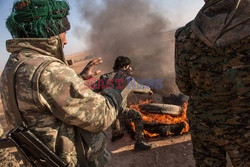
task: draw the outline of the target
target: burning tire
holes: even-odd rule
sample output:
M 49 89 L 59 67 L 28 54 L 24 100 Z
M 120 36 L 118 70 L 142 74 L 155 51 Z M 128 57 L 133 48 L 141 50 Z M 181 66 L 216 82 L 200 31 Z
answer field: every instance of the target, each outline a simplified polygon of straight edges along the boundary
M 174 116 L 178 116 L 182 114 L 182 108 L 180 106 L 169 104 L 152 103 L 148 103 L 150 104 L 143 104 L 139 105 L 139 107 L 142 113 L 143 112 L 158 114 L 168 114 Z
M 149 137 L 155 137 L 160 136 L 164 137 L 169 135 L 173 135 L 181 134 L 185 133 L 189 131 L 189 127 L 188 122 L 186 115 L 187 108 L 188 104 L 187 103 L 183 103 L 182 107 L 181 107 L 177 105 L 169 104 L 153 103 L 149 103 L 152 101 L 147 100 L 146 101 L 142 101 L 138 104 L 132 105 L 130 105 L 130 109 L 134 109 L 141 113 L 142 117 L 142 122 L 144 126 L 144 135 L 148 136 Z M 130 121 L 128 122 L 127 123 L 128 127 L 134 131 L 134 126 Z

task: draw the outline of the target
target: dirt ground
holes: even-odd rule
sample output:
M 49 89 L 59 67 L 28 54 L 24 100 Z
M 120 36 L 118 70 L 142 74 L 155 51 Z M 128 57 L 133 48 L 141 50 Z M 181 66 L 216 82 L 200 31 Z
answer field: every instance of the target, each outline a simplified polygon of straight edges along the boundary
M 107 165 L 107 167 L 194 167 L 195 163 L 193 158 L 191 138 L 190 134 L 188 133 L 181 135 L 174 136 L 170 136 L 163 138 L 146 138 L 146 141 L 153 145 L 153 147 L 151 150 L 143 151 L 133 151 L 134 143 L 129 134 L 125 132 L 124 137 L 118 141 L 111 142 L 111 131 L 109 128 L 106 132 L 108 139 L 108 148 L 113 154 L 111 161 Z M 233 167 L 231 163 L 229 158 L 227 156 L 228 162 L 227 167 Z
M 107 132 L 109 142 L 107 147 L 112 151 L 113 155 L 111 160 L 107 166 L 110 167 L 167 167 L 194 167 L 194 161 L 192 155 L 192 145 L 190 141 L 190 135 L 186 134 L 177 136 L 170 136 L 166 138 L 158 138 L 148 139 L 147 137 L 147 141 L 154 146 L 151 150 L 143 151 L 133 151 L 134 142 L 126 132 L 125 135 L 120 141 L 112 142 L 110 140 L 110 129 Z

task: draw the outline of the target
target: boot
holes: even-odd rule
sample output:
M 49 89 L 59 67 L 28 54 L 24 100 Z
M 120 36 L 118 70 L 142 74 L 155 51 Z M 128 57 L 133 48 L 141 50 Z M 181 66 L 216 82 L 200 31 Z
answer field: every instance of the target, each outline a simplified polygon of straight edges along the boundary
M 111 140 L 113 142 L 119 139 L 121 139 L 124 135 L 124 133 L 118 133 L 120 134 L 116 134 L 114 135 L 113 133 Z
M 137 152 L 138 151 L 148 150 L 152 148 L 152 145 L 147 143 L 143 141 L 136 141 L 135 146 L 134 144 L 134 148 Z

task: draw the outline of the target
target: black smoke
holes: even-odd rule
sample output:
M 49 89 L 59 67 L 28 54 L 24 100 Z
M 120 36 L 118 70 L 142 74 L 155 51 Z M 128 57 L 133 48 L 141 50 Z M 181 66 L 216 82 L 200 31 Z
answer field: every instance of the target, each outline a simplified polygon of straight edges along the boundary
M 158 92 L 172 93 L 176 91 L 176 87 L 174 81 L 174 72 L 173 49 L 174 45 L 173 36 L 174 31 L 169 34 L 165 33 L 169 31 L 170 23 L 164 16 L 151 6 L 150 0 L 78 0 L 79 7 L 79 11 L 83 20 L 89 24 L 90 28 L 88 36 L 88 45 L 95 55 L 103 57 L 105 67 L 109 67 L 106 72 L 111 71 L 115 58 L 120 55 L 127 56 L 132 59 L 132 65 L 134 69 L 134 74 L 136 78 L 151 79 L 159 78 L 163 79 L 163 89 Z

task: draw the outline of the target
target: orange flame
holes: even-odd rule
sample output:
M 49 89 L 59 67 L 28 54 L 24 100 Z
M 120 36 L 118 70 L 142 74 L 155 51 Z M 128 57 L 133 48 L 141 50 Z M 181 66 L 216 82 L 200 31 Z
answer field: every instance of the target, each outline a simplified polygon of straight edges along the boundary
M 182 109 L 182 114 L 179 116 L 173 116 L 166 114 L 155 114 L 142 112 L 139 107 L 139 105 L 143 104 L 147 104 L 152 103 L 152 100 L 147 100 L 143 101 L 139 101 L 139 104 L 131 104 L 129 108 L 134 109 L 138 111 L 142 114 L 142 117 L 143 121 L 152 123 L 169 124 L 175 124 L 183 122 L 186 125 L 180 133 L 181 134 L 185 133 L 189 131 L 189 125 L 187 121 L 186 111 L 187 111 L 188 104 L 186 103 L 183 104 Z M 145 130 L 144 129 L 144 134 L 150 137 L 155 137 L 160 135 L 156 133 L 151 133 Z M 134 125 L 135 124 L 131 123 L 133 131 L 134 129 L 135 131 Z

